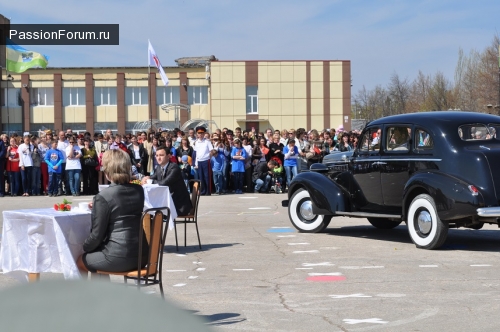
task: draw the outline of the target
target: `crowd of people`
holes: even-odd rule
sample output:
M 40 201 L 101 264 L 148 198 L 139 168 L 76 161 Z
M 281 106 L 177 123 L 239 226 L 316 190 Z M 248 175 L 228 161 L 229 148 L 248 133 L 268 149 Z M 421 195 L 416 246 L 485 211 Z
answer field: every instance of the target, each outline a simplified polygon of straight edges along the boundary
M 115 134 L 109 129 L 103 134 L 76 134 L 70 129 L 54 133 L 49 129 L 37 135 L 22 136 L 0 134 L 0 195 L 23 196 L 94 195 L 98 193 L 98 184 L 109 184 L 103 172 L 102 159 L 105 151 L 119 149 L 129 154 L 131 162 L 131 179 L 140 181 L 154 175 L 159 164 L 156 155 L 160 147 L 164 147 L 170 163 L 179 169 L 187 187 L 190 179 L 200 179 L 202 195 L 254 192 L 267 193 L 278 188 L 284 193 L 290 182 L 301 170 L 321 161 L 326 154 L 338 151 L 349 151 L 357 147 L 360 132 L 345 132 L 341 126 L 336 129 L 312 130 L 308 131 L 303 128 L 276 130 L 269 128 L 264 132 L 249 130 L 222 128 L 211 133 L 204 127 L 191 128 L 186 132 L 176 129 L 171 131 L 153 130 L 125 135 Z

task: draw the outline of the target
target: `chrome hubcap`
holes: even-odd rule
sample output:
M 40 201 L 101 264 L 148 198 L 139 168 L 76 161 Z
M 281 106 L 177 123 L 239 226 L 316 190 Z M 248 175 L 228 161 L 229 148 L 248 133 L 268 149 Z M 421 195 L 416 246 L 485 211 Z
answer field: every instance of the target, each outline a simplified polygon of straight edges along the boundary
M 312 204 L 310 200 L 305 200 L 300 206 L 299 211 L 304 220 L 310 220 L 314 219 L 315 215 L 313 213 L 312 208 Z
M 429 212 L 424 210 L 422 210 L 418 215 L 417 221 L 420 233 L 426 235 L 430 233 L 432 226 L 432 218 Z

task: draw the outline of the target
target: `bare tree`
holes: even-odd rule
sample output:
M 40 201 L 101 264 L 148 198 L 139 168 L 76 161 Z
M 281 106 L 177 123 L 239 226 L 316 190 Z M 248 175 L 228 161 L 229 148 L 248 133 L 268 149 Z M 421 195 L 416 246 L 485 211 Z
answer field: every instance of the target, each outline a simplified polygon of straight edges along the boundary
M 390 77 L 390 82 L 388 88 L 388 92 L 390 96 L 391 104 L 391 114 L 396 114 L 407 113 L 407 104 L 410 98 L 411 91 L 409 82 L 407 78 L 402 80 L 396 72 Z

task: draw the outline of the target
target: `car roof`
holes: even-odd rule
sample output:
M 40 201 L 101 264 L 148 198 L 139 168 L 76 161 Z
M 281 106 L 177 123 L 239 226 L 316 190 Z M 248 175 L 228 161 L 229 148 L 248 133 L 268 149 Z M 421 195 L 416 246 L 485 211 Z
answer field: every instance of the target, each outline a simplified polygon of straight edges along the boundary
M 421 125 L 426 127 L 435 126 L 454 126 L 456 127 L 464 124 L 481 123 L 500 123 L 500 116 L 489 114 L 475 112 L 455 111 L 432 111 L 430 112 L 424 112 L 396 115 L 384 117 L 371 122 L 366 126 L 381 125 L 391 123 L 405 123 Z

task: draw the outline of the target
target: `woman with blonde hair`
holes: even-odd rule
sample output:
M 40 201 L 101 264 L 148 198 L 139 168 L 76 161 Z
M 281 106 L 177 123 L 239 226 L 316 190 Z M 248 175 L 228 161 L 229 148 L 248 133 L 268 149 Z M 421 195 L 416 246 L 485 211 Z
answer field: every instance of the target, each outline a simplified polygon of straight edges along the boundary
M 138 255 L 139 231 L 141 217 L 144 206 L 144 192 L 141 186 L 134 184 L 130 184 L 131 161 L 129 155 L 120 149 L 105 151 L 102 160 L 102 168 L 107 179 L 111 181 L 111 185 L 95 196 L 93 201 L 90 205 L 92 212 L 91 216 L 92 222 L 91 232 L 83 245 L 84 254 L 78 258 L 77 265 L 81 271 L 97 272 L 96 270 L 116 272 L 126 272 L 137 268 Z M 145 239 L 142 247 L 143 261 L 147 262 L 148 248 Z

